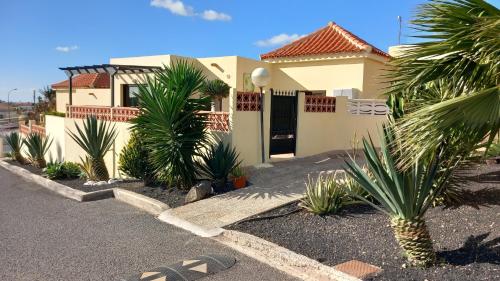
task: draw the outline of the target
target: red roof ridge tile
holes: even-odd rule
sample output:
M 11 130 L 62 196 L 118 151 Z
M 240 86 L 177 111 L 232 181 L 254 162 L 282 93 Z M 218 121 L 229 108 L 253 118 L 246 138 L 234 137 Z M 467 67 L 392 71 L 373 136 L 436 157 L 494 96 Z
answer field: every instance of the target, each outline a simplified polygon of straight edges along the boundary
M 359 53 L 364 52 L 379 55 L 388 58 L 391 56 L 367 42 L 334 22 L 329 22 L 327 25 L 301 38 L 267 53 L 260 55 L 261 59 L 269 59 L 283 57 L 296 57 L 312 55 L 321 55 L 339 53 Z

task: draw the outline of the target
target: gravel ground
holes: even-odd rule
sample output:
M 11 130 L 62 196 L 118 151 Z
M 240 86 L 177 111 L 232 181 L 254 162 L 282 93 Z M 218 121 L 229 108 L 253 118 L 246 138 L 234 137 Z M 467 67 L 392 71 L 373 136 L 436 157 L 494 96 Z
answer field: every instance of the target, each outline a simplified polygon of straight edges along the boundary
M 467 181 L 462 186 L 469 190 L 468 202 L 453 208 L 438 207 L 429 210 L 426 216 L 428 226 L 441 262 L 438 266 L 426 269 L 418 268 L 402 268 L 406 261 L 394 237 L 387 217 L 368 206 L 360 205 L 344 209 L 340 215 L 321 217 L 297 210 L 298 206 L 294 204 L 260 215 L 260 219 L 241 222 L 227 228 L 250 233 L 332 266 L 349 260 L 356 259 L 382 267 L 385 271 L 373 280 L 440 280 L 500 280 L 500 165 L 483 166 L 460 173 Z M 270 219 L 262 219 L 268 216 L 278 216 Z
M 77 178 L 75 179 L 62 179 L 52 180 L 54 181 L 70 187 L 84 192 L 90 192 L 114 188 L 135 189 L 143 186 L 143 182 L 138 180 L 128 180 L 120 181 L 115 183 L 104 185 L 83 185 L 87 180 L 85 179 Z M 15 161 L 7 161 L 11 164 L 25 169 L 35 174 L 39 175 L 44 176 L 42 169 L 40 169 L 31 165 L 22 165 Z
M 149 197 L 160 201 L 166 203 L 169 207 L 173 208 L 178 207 L 184 205 L 184 202 L 187 191 L 183 191 L 176 188 L 169 189 L 162 187 L 155 187 L 145 186 L 141 188 L 134 191 L 136 192 Z

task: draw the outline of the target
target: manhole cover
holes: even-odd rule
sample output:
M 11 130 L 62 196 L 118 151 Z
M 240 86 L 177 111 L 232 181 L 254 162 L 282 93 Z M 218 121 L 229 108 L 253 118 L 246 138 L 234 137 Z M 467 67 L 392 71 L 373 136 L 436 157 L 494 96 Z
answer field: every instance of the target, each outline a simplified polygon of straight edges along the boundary
M 235 258 L 211 254 L 209 255 L 202 255 L 192 259 L 185 260 L 175 264 L 164 267 L 160 267 L 146 271 L 123 280 L 132 281 L 185 281 L 196 280 L 227 269 L 231 267 L 235 264 L 236 260 Z

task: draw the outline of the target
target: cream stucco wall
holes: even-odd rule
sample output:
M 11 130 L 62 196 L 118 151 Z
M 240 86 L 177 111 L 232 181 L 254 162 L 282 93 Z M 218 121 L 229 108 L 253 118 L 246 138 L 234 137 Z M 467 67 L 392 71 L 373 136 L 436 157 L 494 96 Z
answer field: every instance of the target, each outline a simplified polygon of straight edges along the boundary
M 72 99 L 73 105 L 88 105 L 107 106 L 111 105 L 110 89 L 94 89 L 82 88 L 73 89 Z M 66 113 L 66 105 L 69 104 L 69 89 L 62 89 L 60 90 L 56 90 L 56 110 L 59 112 Z
M 360 115 L 353 115 L 347 111 L 347 97 L 336 97 L 336 112 L 332 113 L 314 112 L 304 112 L 304 94 L 299 92 L 296 154 L 299 157 L 304 157 L 330 151 L 341 151 L 348 150 L 352 148 L 354 137 L 360 142 L 363 137 L 367 137 L 369 134 L 373 136 L 374 142 L 378 145 L 377 138 L 378 130 L 387 119 L 385 116 Z

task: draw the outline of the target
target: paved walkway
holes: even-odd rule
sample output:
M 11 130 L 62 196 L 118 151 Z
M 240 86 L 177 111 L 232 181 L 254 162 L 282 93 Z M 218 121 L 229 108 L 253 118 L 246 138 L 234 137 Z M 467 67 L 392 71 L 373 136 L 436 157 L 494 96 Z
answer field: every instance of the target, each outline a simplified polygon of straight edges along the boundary
M 0 281 L 40 280 L 47 281 L 58 280 L 100 280 L 107 281 L 118 280 L 163 266 L 167 266 L 186 259 L 192 259 L 200 255 L 217 254 L 236 258 L 236 264 L 229 269 L 202 279 L 212 281 L 297 280 L 277 270 L 232 250 L 213 240 L 198 237 L 180 229 L 159 221 L 152 216 L 135 208 L 113 199 L 109 199 L 92 202 L 80 203 L 64 198 L 41 187 L 23 180 L 0 167 Z
M 274 167 L 270 168 L 257 169 L 249 171 L 250 181 L 252 185 L 246 188 L 210 198 L 172 209 L 166 211 L 170 214 L 206 229 L 211 229 L 225 226 L 249 217 L 281 206 L 301 198 L 305 190 L 305 184 L 308 174 L 315 175 L 322 171 L 329 171 L 342 168 L 344 161 L 339 154 L 326 153 L 309 157 L 289 160 L 273 163 Z

